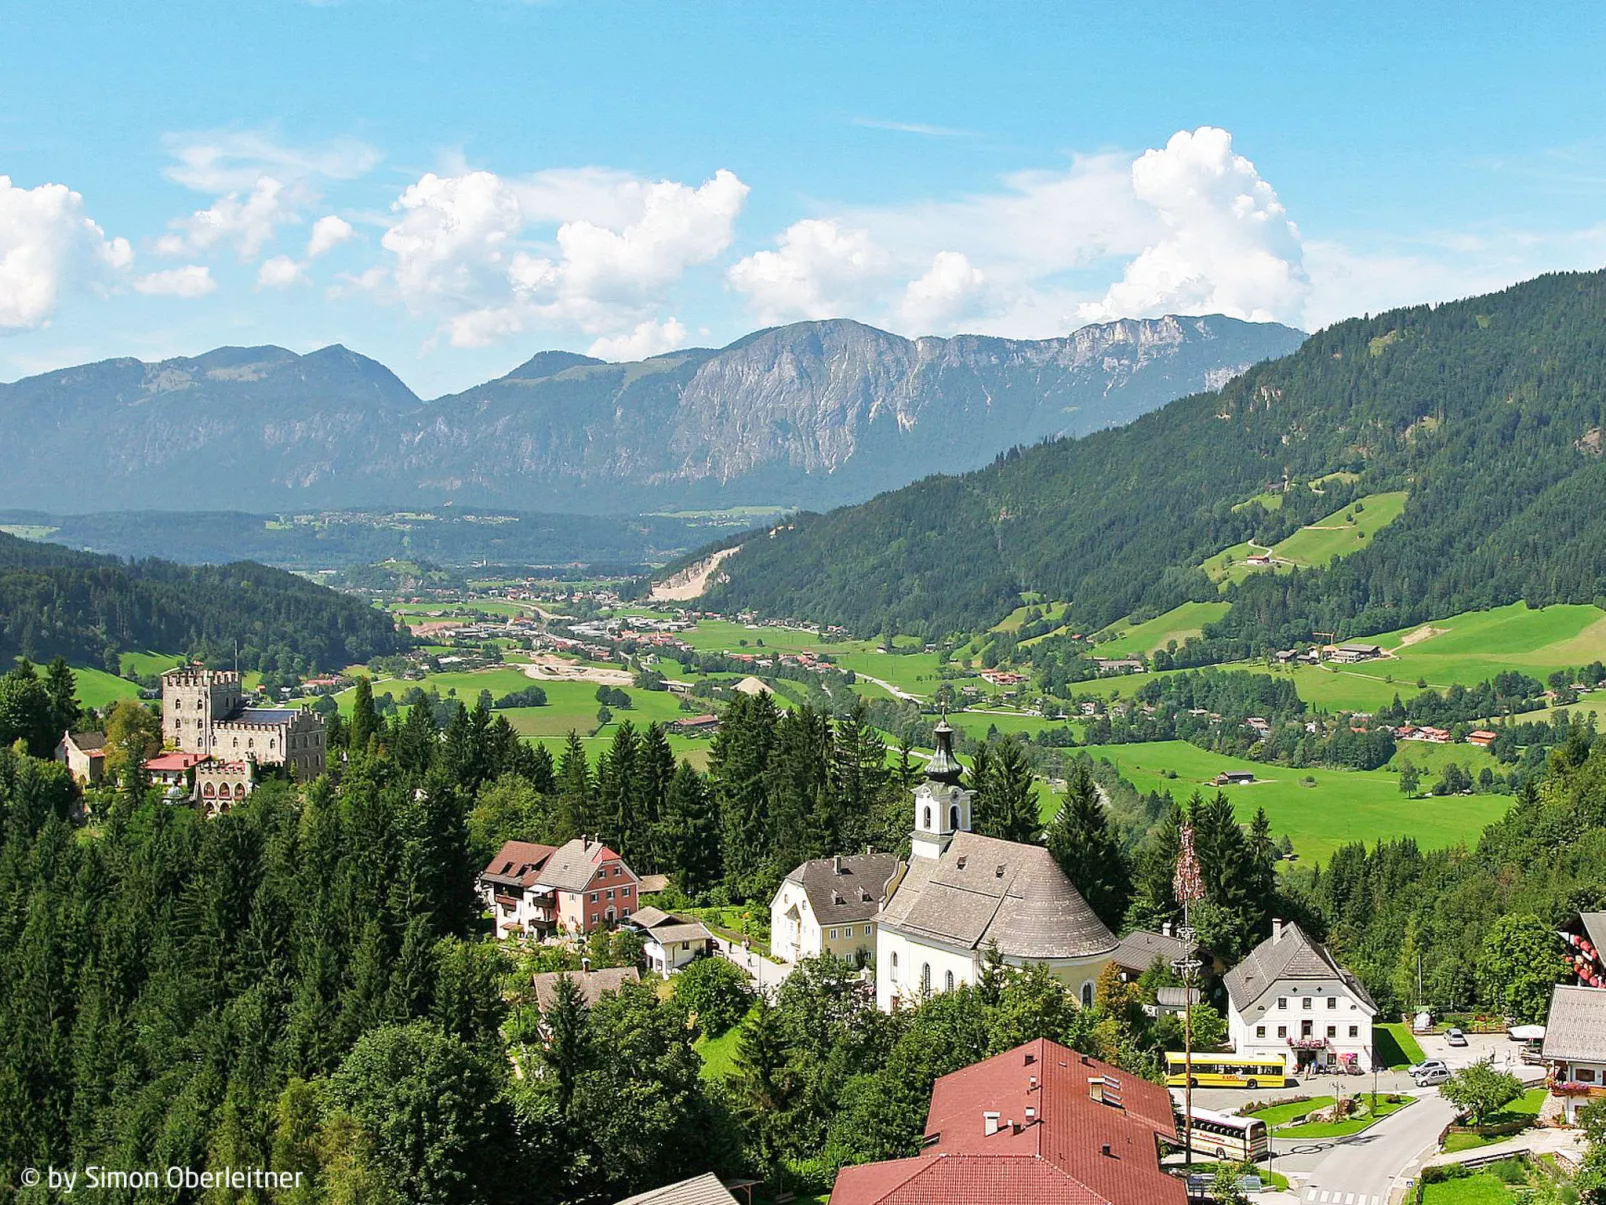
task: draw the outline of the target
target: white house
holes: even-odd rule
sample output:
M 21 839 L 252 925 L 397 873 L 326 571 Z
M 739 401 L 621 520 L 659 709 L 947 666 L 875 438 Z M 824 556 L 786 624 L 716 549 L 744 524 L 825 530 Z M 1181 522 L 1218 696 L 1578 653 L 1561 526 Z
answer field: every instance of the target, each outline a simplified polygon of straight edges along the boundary
M 891 853 L 869 853 L 811 860 L 799 865 L 785 878 L 771 903 L 771 951 L 789 963 L 829 952 L 839 957 L 872 956 L 875 950 L 875 918 L 880 908 L 885 887 L 898 868 L 898 859 Z
M 1549 1086 L 1551 1093 L 1561 1100 L 1564 1117 L 1568 1124 L 1576 1123 L 1578 1111 L 1606 1095 L 1606 989 L 1582 986 L 1557 985 L 1553 990 L 1541 1054 L 1550 1067 Z
M 952 751 L 952 729 L 943 721 L 936 726 L 937 750 L 927 767 L 927 779 L 914 792 L 915 822 L 910 863 L 894 875 L 877 920 L 876 947 L 877 1003 L 885 1011 L 929 993 L 949 990 L 978 979 L 987 950 L 995 944 L 1007 964 L 1044 963 L 1076 990 L 1079 1000 L 1090 1007 L 1098 975 L 1110 962 L 1118 941 L 1092 911 L 1044 847 L 979 836 L 969 831 L 972 793 L 959 785 L 964 770 Z
M 1286 1058 L 1292 1075 L 1311 1069 L 1336 1069 L 1351 1062 L 1368 1071 L 1373 1064 L 1372 1023 L 1377 1008 L 1357 978 L 1337 963 L 1325 947 L 1309 938 L 1296 924 L 1273 920 L 1273 933 L 1224 977 L 1229 996 L 1228 1031 L 1236 1054 Z
M 621 923 L 641 935 L 643 942 L 643 955 L 650 970 L 666 977 L 698 958 L 712 953 L 715 944 L 713 935 L 703 923 L 693 918 L 676 915 L 648 905 Z

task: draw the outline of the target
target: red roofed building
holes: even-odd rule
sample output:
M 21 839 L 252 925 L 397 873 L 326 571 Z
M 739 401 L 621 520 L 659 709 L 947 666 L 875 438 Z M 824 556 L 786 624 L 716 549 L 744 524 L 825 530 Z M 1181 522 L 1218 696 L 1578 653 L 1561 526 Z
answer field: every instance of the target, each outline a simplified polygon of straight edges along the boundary
M 911 1158 L 842 1168 L 830 1199 L 831 1205 L 988 1205 L 1030 1201 L 1067 1205 L 1186 1205 L 1185 1185 L 1160 1169 L 1159 1139 L 1178 1142 L 1171 1097 L 1165 1088 L 1043 1038 L 936 1080 L 921 1155 Z
M 610 928 L 639 910 L 639 879 L 617 853 L 601 842 L 583 836 L 558 847 L 518 841 L 507 841 L 479 876 L 480 897 L 495 916 L 498 937 L 544 936 L 559 928 L 572 936 L 587 934 L 598 928 Z

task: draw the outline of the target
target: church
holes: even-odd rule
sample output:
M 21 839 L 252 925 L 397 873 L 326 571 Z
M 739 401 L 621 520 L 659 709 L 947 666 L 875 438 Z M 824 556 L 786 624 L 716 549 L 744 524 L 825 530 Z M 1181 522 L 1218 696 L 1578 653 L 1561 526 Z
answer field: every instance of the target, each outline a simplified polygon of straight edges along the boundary
M 1045 847 L 989 838 L 970 832 L 972 792 L 961 787 L 964 768 L 953 752 L 953 731 L 944 718 L 936 727 L 936 752 L 926 768 L 926 780 L 915 790 L 911 858 L 888 880 L 877 921 L 876 950 L 877 1005 L 885 1011 L 977 980 L 989 947 L 995 944 L 1007 965 L 1044 964 L 1074 989 L 1084 1006 L 1092 1006 L 1096 980 L 1118 950 L 1118 940 L 1089 907 Z

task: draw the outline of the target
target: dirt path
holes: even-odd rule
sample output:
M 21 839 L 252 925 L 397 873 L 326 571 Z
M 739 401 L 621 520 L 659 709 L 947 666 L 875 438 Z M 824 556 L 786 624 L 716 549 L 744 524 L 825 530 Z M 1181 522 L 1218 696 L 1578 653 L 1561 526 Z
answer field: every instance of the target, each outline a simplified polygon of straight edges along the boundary
M 601 685 L 626 687 L 633 683 L 633 675 L 627 671 L 582 665 L 548 654 L 532 654 L 531 661 L 517 665 L 525 675 L 539 682 L 564 681 L 578 681 L 595 683 Z

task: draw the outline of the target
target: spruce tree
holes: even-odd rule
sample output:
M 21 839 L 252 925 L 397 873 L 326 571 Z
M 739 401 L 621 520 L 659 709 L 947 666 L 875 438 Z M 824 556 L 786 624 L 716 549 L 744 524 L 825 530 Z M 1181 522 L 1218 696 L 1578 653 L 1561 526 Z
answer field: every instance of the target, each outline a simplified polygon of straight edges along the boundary
M 1132 894 L 1131 872 L 1123 849 L 1107 818 L 1100 793 L 1086 762 L 1080 760 L 1072 772 L 1061 805 L 1047 829 L 1046 844 L 1056 861 L 1096 915 L 1111 929 L 1118 927 L 1127 910 Z
M 370 679 L 365 675 L 359 675 L 355 684 L 351 717 L 347 727 L 348 744 L 353 753 L 365 752 L 379 729 L 379 718 L 375 707 Z

